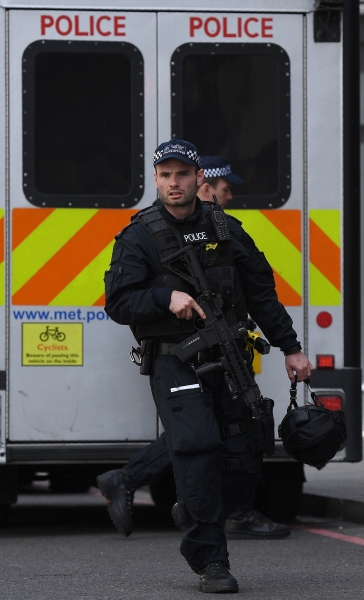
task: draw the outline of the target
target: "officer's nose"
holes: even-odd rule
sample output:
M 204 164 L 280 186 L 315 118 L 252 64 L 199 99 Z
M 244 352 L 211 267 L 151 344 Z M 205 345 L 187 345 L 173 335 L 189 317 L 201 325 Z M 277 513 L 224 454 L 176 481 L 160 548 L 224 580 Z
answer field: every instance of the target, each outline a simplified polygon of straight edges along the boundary
M 173 175 L 172 174 L 170 178 L 170 182 L 169 182 L 171 187 L 178 187 L 178 184 L 177 177 Z

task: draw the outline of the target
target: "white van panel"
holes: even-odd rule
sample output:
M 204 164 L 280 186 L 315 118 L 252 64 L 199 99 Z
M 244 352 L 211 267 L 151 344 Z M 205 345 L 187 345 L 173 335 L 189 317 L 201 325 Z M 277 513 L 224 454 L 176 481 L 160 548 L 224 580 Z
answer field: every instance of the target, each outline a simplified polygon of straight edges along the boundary
M 139 371 L 129 360 L 128 351 L 135 341 L 128 327 L 121 327 L 107 319 L 102 307 L 92 307 L 95 315 L 90 321 L 86 316 L 80 317 L 83 330 L 83 366 L 22 366 L 22 341 L 21 330 L 22 322 L 36 322 L 33 320 L 15 318 L 14 311 L 50 309 L 50 316 L 66 308 L 61 306 L 12 306 L 10 313 L 9 441 L 139 441 L 155 439 L 157 419 L 154 403 L 150 392 L 148 378 L 139 376 Z M 9 57 L 10 61 L 10 177 L 11 181 L 10 196 L 11 209 L 32 207 L 24 195 L 22 187 L 22 55 L 28 45 L 41 38 L 40 23 L 41 11 L 11 11 L 10 16 L 9 34 L 10 42 Z M 127 13 L 127 35 L 121 39 L 136 45 L 143 55 L 145 64 L 145 155 L 149 165 L 156 143 L 156 52 L 155 47 L 156 15 L 144 13 Z M 155 198 L 151 168 L 145 195 L 149 203 Z M 57 39 L 57 32 L 47 32 L 47 39 Z M 121 226 L 115 221 L 115 235 Z M 81 307 L 82 314 L 87 315 L 87 307 Z M 49 12 L 50 17 L 60 14 Z M 70 18 L 74 18 L 74 13 L 70 12 Z

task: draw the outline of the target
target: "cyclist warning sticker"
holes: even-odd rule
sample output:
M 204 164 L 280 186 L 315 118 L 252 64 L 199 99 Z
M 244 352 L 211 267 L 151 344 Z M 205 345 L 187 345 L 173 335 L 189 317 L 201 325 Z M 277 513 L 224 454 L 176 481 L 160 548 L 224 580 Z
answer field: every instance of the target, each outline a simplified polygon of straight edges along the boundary
M 22 323 L 22 366 L 83 366 L 83 323 L 63 323 L 58 326 L 53 324 L 41 323 Z

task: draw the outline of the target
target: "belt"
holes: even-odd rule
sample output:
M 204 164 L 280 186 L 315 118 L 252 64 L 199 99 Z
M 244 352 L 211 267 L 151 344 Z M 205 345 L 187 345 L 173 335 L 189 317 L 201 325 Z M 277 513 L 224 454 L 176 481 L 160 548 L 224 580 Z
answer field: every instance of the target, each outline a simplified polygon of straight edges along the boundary
M 223 437 L 232 437 L 240 434 L 247 433 L 248 430 L 247 425 L 245 421 L 241 421 L 239 422 L 233 423 L 226 425 L 222 427 L 222 433 Z
M 169 355 L 175 356 L 174 352 L 172 351 L 180 344 L 176 343 L 165 343 L 161 342 L 157 344 L 156 357 L 161 356 L 171 356 Z
M 190 361 L 197 360 L 198 363 L 203 363 L 213 361 L 217 358 L 219 354 L 218 349 L 214 348 L 208 348 L 201 352 L 200 352 L 189 359 Z M 161 356 L 175 356 L 174 351 L 173 351 L 180 343 L 172 343 L 158 342 L 157 347 L 156 353 L 156 357 Z

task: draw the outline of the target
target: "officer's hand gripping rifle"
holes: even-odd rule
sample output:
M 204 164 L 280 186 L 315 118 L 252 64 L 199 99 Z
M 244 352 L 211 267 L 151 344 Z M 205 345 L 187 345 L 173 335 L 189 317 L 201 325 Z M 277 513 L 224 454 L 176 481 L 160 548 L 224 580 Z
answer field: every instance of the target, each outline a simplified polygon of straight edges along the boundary
M 236 341 L 241 338 L 245 339 L 247 335 L 245 323 L 241 322 L 229 327 L 222 309 L 222 295 L 211 292 L 205 274 L 192 245 L 188 245 L 177 252 L 161 261 L 166 268 L 186 281 L 194 287 L 198 296 L 196 300 L 206 315 L 206 319 L 195 317 L 194 323 L 197 330 L 195 334 L 191 336 L 174 348 L 174 353 L 183 362 L 205 349 L 218 345 L 221 352 L 221 358 L 216 362 L 203 364 L 195 369 L 196 375 L 199 377 L 218 368 L 223 370 L 225 379 L 233 399 L 237 398 L 241 393 L 246 404 L 251 409 L 252 417 L 256 419 L 261 418 L 261 394 L 258 386 L 250 375 L 243 357 Z

